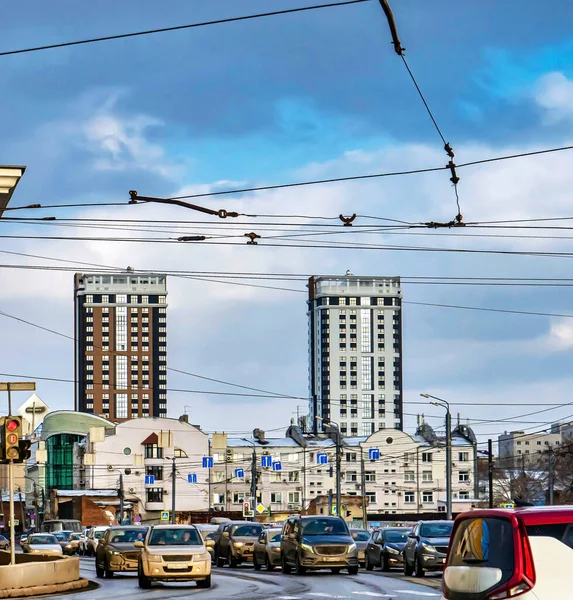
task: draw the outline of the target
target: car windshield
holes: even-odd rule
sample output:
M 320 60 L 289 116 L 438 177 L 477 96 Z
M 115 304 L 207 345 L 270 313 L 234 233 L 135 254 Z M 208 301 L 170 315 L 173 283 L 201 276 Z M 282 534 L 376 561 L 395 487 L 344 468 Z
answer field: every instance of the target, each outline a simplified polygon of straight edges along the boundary
M 146 533 L 146 529 L 123 529 L 113 530 L 110 534 L 109 539 L 110 543 L 132 543 L 136 541 L 143 541 L 145 537 Z
M 34 535 L 29 537 L 29 541 L 31 545 L 48 545 L 50 544 L 57 545 L 58 541 L 54 535 Z
M 370 538 L 370 534 L 368 531 L 364 530 L 353 530 L 351 532 L 353 539 L 357 540 L 358 541 L 368 541 Z
M 0 542 L 3 542 L 8 541 L 7 538 L 3 537 L 5 536 L 0 535 Z
M 82 534 L 76 533 L 75 533 L 71 535 L 69 539 L 72 540 L 79 540 Z
M 436 538 L 449 537 L 452 532 L 453 523 L 426 523 L 421 526 L 420 535 L 423 537 L 432 538 Z
M 342 520 L 334 519 L 314 519 L 304 524 L 303 533 L 305 536 L 322 535 L 348 535 L 348 531 L 345 524 Z
M 393 543 L 402 543 L 407 541 L 408 531 L 387 531 L 384 535 L 386 541 Z
M 282 533 L 281 531 L 277 531 L 279 532 L 269 534 L 269 542 L 280 542 Z
M 58 541 L 66 541 L 68 540 L 68 536 L 65 533 L 61 532 L 56 532 L 55 534 L 54 532 L 54 537 L 56 537 Z
M 95 531 L 94 534 L 94 538 L 96 539 L 100 539 L 105 533 L 105 531 L 101 531 L 101 530 L 99 531 Z
M 252 524 L 254 525 L 237 525 L 233 527 L 232 534 L 239 537 L 259 537 L 263 529 L 261 525 Z
M 171 529 L 166 528 L 154 529 L 151 534 L 147 545 L 152 546 L 165 545 L 169 546 L 192 545 L 202 545 L 202 540 L 197 530 L 193 528 L 175 528 Z

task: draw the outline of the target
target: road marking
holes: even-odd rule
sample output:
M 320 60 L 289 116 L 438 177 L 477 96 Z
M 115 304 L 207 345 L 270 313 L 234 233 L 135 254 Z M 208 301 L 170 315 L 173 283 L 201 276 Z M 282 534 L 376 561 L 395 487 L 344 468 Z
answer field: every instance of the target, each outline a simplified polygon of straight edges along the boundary
M 340 599 L 349 598 L 346 596 L 339 595 L 324 593 L 309 593 L 308 595 L 310 596 L 326 598 L 336 599 Z
M 411 594 L 420 596 L 433 597 L 439 597 L 440 595 L 441 594 L 427 592 L 423 592 L 407 590 L 395 590 L 394 592 L 398 594 Z
M 380 598 L 394 598 L 394 595 L 391 595 L 374 592 L 364 591 L 354 591 L 353 594 L 360 595 L 375 597 Z
M 301 600 L 301 598 L 300 597 L 284 596 L 280 596 L 279 595 L 278 600 Z

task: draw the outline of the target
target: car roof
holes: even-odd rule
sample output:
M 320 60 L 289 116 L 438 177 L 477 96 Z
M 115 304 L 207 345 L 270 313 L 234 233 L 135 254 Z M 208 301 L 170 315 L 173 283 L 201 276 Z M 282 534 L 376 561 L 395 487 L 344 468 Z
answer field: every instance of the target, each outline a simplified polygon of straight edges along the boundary
M 338 521 L 342 520 L 341 517 L 334 516 L 328 515 L 306 515 L 304 516 L 299 516 L 299 517 L 302 521 L 317 520 L 315 519 L 325 520 L 329 520 Z
M 154 525 L 153 524 L 152 529 L 164 529 L 168 530 L 177 529 L 196 529 L 195 525 L 191 524 L 160 524 L 158 525 Z
M 257 525 L 262 527 L 262 524 L 257 522 L 245 521 L 229 521 L 231 522 L 227 522 L 220 524 L 223 525 L 240 525 L 238 524 L 245 525 Z
M 108 529 L 112 531 L 117 530 L 137 530 L 149 527 L 146 525 L 142 525 L 138 526 L 134 525 L 124 526 L 116 525 L 118 526 L 112 526 L 108 528 Z
M 469 511 L 458 516 L 458 519 L 495 517 L 496 518 L 507 518 L 515 517 L 521 521 L 526 525 L 534 525 L 558 523 L 566 523 L 573 522 L 573 506 L 570 505 L 566 506 L 551 506 L 529 507 L 520 507 L 512 509 L 485 509 Z
M 424 524 L 433 524 L 435 523 L 442 524 L 449 523 L 447 524 L 453 523 L 453 520 L 422 520 L 417 523 Z

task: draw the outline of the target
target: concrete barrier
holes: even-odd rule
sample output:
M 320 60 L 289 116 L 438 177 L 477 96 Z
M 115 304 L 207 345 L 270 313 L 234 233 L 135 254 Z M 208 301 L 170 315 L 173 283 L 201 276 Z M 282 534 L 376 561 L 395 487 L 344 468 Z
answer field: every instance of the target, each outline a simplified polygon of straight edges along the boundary
M 23 596 L 32 596 L 40 594 L 62 592 L 87 586 L 89 582 L 80 578 L 80 569 L 79 558 L 71 557 L 51 557 L 32 554 L 16 554 L 16 565 L 10 565 L 10 556 L 8 552 L 0 552 L 0 598 Z

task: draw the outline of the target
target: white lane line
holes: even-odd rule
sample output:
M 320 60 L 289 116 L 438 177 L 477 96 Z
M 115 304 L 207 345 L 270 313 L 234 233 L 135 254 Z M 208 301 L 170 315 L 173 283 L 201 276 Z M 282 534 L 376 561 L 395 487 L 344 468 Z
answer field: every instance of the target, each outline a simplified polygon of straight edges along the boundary
M 324 593 L 310 593 L 307 595 L 311 596 L 325 598 L 338 599 L 342 599 L 349 598 L 346 596 L 339 595 Z
M 301 597 L 285 596 L 280 596 L 279 595 L 278 600 L 302 600 Z
M 396 596 L 392 595 L 384 594 L 375 592 L 365 591 L 354 591 L 353 594 L 367 596 L 381 598 L 393 598 Z
M 394 590 L 394 593 L 399 594 L 411 594 L 420 596 L 433 597 L 438 597 L 441 595 L 437 593 L 423 592 L 407 590 Z

